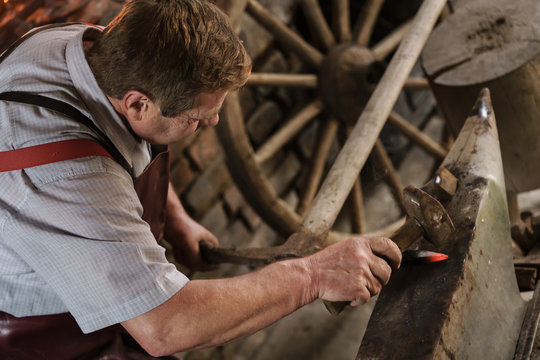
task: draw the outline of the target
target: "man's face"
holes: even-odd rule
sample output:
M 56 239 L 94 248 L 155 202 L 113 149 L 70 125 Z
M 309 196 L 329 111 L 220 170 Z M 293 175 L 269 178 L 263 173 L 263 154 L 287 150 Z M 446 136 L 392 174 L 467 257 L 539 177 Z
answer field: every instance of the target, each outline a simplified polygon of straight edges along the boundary
M 199 127 L 206 126 L 216 126 L 219 120 L 218 113 L 228 92 L 207 93 L 202 93 L 198 95 L 195 107 L 185 111 L 173 118 L 162 116 L 158 108 L 154 108 L 149 115 L 144 132 L 139 134 L 143 138 L 151 143 L 162 144 L 169 144 L 184 138 L 194 133 Z

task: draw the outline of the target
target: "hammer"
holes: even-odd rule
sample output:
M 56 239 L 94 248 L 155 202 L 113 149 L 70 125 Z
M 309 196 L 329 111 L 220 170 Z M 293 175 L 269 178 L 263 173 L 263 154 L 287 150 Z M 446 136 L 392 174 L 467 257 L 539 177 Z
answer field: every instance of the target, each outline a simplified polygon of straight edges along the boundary
M 406 222 L 395 232 L 389 236 L 400 248 L 403 251 L 410 247 L 411 245 L 418 237 L 423 235 L 428 241 L 438 246 L 444 243 L 455 228 L 453 222 L 442 204 L 436 199 L 424 191 L 409 184 L 403 191 L 403 203 L 407 216 Z
M 437 246 L 443 244 L 454 229 L 454 225 L 442 204 L 436 199 L 424 191 L 409 184 L 403 191 L 403 206 L 407 214 L 406 223 L 390 236 L 403 252 L 410 247 L 415 240 L 422 235 Z M 218 247 L 201 242 L 201 251 L 204 258 L 211 263 L 227 262 L 254 265 L 261 265 L 287 258 L 305 256 L 324 248 L 324 238 L 312 234 L 302 233 L 294 233 L 283 245 L 265 248 L 249 248 L 239 249 Z M 350 302 L 332 302 L 324 301 L 325 305 L 330 313 L 337 316 Z
M 408 249 L 417 238 L 423 235 L 426 239 L 435 245 L 439 246 L 444 243 L 453 231 L 455 227 L 449 215 L 441 203 L 436 199 L 424 191 L 411 185 L 407 185 L 403 191 L 403 205 L 407 214 L 406 223 L 388 237 L 398 245 L 402 252 Z M 325 305 L 330 313 L 337 315 L 344 309 L 349 302 L 328 302 L 324 301 Z

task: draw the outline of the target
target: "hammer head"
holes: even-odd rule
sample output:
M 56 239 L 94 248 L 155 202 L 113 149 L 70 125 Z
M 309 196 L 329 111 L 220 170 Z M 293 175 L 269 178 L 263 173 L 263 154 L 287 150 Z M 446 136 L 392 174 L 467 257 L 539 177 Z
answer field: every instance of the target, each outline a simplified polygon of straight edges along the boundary
M 453 231 L 455 227 L 449 215 L 441 203 L 436 199 L 422 190 L 409 184 L 403 191 L 404 199 L 404 206 L 408 216 L 417 220 L 423 228 L 426 239 L 436 245 L 442 245 Z

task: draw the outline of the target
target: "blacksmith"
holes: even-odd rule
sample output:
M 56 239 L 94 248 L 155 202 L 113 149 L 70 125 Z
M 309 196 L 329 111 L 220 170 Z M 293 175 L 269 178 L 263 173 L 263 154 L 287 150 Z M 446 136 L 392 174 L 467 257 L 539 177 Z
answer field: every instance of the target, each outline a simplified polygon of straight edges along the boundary
M 173 245 L 176 258 L 195 270 L 201 263 L 198 244 L 203 240 L 217 245 L 218 239 L 186 214 L 177 195 L 168 182 L 168 145 L 188 136 L 203 126 L 216 126 L 219 109 L 228 93 L 243 86 L 251 70 L 251 62 L 223 12 L 204 0 L 130 0 L 116 19 L 104 28 L 84 24 L 52 25 L 32 30 L 3 54 L 0 60 L 0 312 L 0 359 L 142 359 L 221 344 L 257 331 L 314 300 L 351 301 L 352 306 L 364 303 L 380 291 L 402 259 L 398 248 L 388 238 L 356 238 L 343 241 L 306 258 L 278 262 L 251 273 L 235 278 L 191 281 L 165 258 L 165 249 L 158 244 L 163 238 Z

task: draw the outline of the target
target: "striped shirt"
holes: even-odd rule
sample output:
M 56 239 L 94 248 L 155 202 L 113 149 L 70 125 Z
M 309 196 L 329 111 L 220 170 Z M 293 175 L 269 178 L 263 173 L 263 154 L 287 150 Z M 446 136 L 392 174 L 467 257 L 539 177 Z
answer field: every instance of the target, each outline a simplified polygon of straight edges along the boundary
M 71 312 L 84 333 L 88 333 L 133 318 L 154 308 L 167 300 L 187 283 L 188 279 L 166 260 L 164 248 L 156 243 L 147 223 L 141 219 L 142 207 L 134 190 L 131 176 L 119 164 L 107 157 L 89 157 L 80 159 L 58 162 L 26 169 L 0 173 L 0 304 L 0 309 L 17 317 Z M 148 166 L 151 156 L 148 144 L 131 133 L 98 86 L 85 58 L 82 45 L 83 36 L 90 37 L 100 29 L 87 25 L 73 24 L 39 31 L 23 42 L 0 63 L 0 92 L 21 91 L 44 95 L 70 104 L 89 117 L 108 137 L 138 175 Z M 4 151 L 62 140 L 94 137 L 92 130 L 72 119 L 51 110 L 13 102 L 0 101 L 0 151 Z

